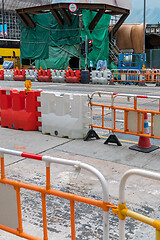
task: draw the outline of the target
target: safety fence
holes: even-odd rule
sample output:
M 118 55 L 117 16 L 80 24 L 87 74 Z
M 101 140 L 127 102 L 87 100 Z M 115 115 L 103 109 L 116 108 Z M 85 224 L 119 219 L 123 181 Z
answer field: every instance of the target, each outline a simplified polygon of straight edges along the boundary
M 141 70 L 131 70 L 127 69 L 127 70 L 114 69 L 110 70 L 106 69 L 105 71 L 98 71 L 92 70 L 90 74 L 89 73 L 89 78 L 85 83 L 101 84 L 105 85 L 109 84 L 113 84 L 117 82 L 119 83 L 126 84 L 133 84 L 143 86 L 147 83 L 153 83 L 157 85 L 155 86 L 160 86 L 160 69 L 147 69 L 143 71 Z M 23 81 L 28 80 L 42 82 L 54 82 L 65 83 L 63 82 L 72 83 L 81 83 L 81 71 L 79 70 L 45 70 L 39 69 L 35 70 L 31 69 L 15 69 L 7 70 L 3 69 L 5 70 L 0 70 L 0 80 L 14 81 Z
M 41 122 L 39 120 L 38 122 L 38 117 L 41 117 L 41 113 L 38 109 L 41 105 L 37 98 L 40 96 L 40 91 L 31 91 L 26 95 L 25 91 L 11 90 L 1 89 L 0 92 L 0 109 L 1 123 L 1 127 L 7 127 L 13 129 L 28 131 L 33 131 L 37 130 L 41 126 Z
M 95 206 L 103 210 L 103 240 L 109 240 L 109 208 L 115 206 L 109 203 L 109 199 L 108 186 L 106 181 L 102 174 L 96 169 L 90 165 L 75 161 L 70 160 L 51 157 L 15 151 L 4 149 L 0 149 L 1 169 L 0 187 L 1 191 L 1 195 L 6 196 L 7 192 L 9 192 L 10 197 L 1 202 L 1 197 L 0 200 L 1 204 L 0 205 L 0 229 L 9 232 L 18 236 L 24 238 L 31 240 L 40 240 L 40 238 L 35 237 L 23 232 L 22 216 L 21 205 L 21 196 L 20 189 L 26 189 L 34 191 L 41 193 L 42 203 L 43 230 L 43 239 L 48 240 L 47 227 L 46 198 L 46 195 L 51 195 L 59 197 L 70 201 L 70 211 L 71 233 L 71 239 L 74 240 L 76 239 L 75 223 L 75 202 L 79 202 Z M 100 182 L 102 187 L 103 196 L 103 200 L 97 200 L 84 197 L 69 193 L 58 191 L 51 188 L 50 165 L 54 163 L 66 165 L 68 166 L 72 166 L 80 172 L 81 168 L 88 171 L 95 175 Z M 28 158 L 45 162 L 46 166 L 46 187 L 37 186 L 8 179 L 5 176 L 5 169 L 4 154 L 8 154 Z M 8 206 L 14 208 L 12 212 L 8 212 Z M 3 225 L 7 223 L 7 226 Z M 3 218 L 5 215 L 5 219 Z
M 106 130 L 113 133 L 120 133 L 133 135 L 151 138 L 160 139 L 159 120 L 160 122 L 160 97 L 156 96 L 148 96 L 142 95 L 126 94 L 106 92 L 95 92 L 89 97 L 90 101 L 89 103 L 91 111 L 91 122 L 90 126 L 91 130 L 88 133 L 85 139 L 86 140 L 93 136 L 93 130 L 94 128 Z M 157 101 L 157 107 L 154 101 L 154 105 L 158 108 L 153 110 L 151 109 L 144 109 L 139 108 L 139 102 L 142 101 L 144 106 L 146 100 Z M 150 125 L 150 133 L 145 131 L 146 117 L 146 113 L 149 117 L 151 122 Z M 94 109 L 99 112 L 100 120 L 95 123 L 93 119 L 94 115 Z M 119 114 L 124 117 L 120 118 L 123 120 L 124 124 L 119 125 L 117 124 L 118 120 L 118 116 Z M 99 102 L 102 96 L 108 97 L 108 100 L 106 102 L 100 103 Z M 110 115 L 110 122 L 105 119 L 105 114 Z M 122 98 L 128 100 L 124 102 L 123 106 L 119 103 L 122 102 Z M 130 103 L 130 107 L 125 107 L 128 105 L 128 101 Z M 98 96 L 99 101 L 96 100 Z M 97 138 L 99 136 L 95 135 Z
M 23 81 L 28 80 L 42 82 L 57 82 L 64 83 L 62 82 L 73 83 L 80 83 L 81 81 L 81 71 L 79 70 L 44 70 L 40 69 L 35 70 L 29 69 L 15 69 L 7 70 L 3 69 L 5 70 L 0 70 L 0 80 L 15 81 Z
M 113 77 L 113 82 L 116 82 L 124 84 L 130 84 L 141 85 L 145 85 L 145 83 L 156 83 L 157 86 L 159 86 L 160 82 L 160 70 L 158 69 L 136 70 L 121 70 L 113 69 L 111 70 Z
M 40 106 L 39 110 L 41 113 L 42 129 L 42 133 L 47 134 L 48 134 L 60 137 L 67 137 L 72 139 L 76 138 L 76 139 L 85 137 L 89 129 L 89 116 L 87 115 L 88 109 L 88 98 L 86 94 L 59 93 L 49 92 L 42 92 L 41 95 L 40 99 L 41 103 L 41 108 Z
M 125 196 L 125 188 L 126 182 L 129 176 L 136 175 L 148 178 L 155 180 L 160 180 L 160 174 L 155 172 L 148 171 L 136 169 L 130 170 L 125 173 L 121 179 L 119 189 L 119 202 L 118 206 L 114 205 L 109 202 L 109 194 L 108 185 L 104 177 L 98 170 L 91 166 L 87 164 L 76 161 L 69 160 L 46 156 L 11 150 L 0 148 L 1 173 L 0 180 L 0 188 L 1 192 L 0 205 L 0 229 L 23 238 L 31 240 L 42 240 L 39 238 L 28 234 L 23 231 L 22 211 L 21 200 L 21 189 L 25 189 L 40 193 L 41 194 L 42 206 L 43 235 L 43 240 L 48 240 L 48 236 L 47 221 L 47 211 L 46 196 L 50 195 L 59 197 L 60 198 L 68 200 L 70 203 L 70 216 L 71 238 L 72 240 L 76 240 L 75 213 L 76 202 L 82 203 L 100 208 L 103 210 L 103 240 L 109 240 L 109 209 L 111 208 L 113 213 L 116 215 L 118 214 L 119 222 L 119 240 L 125 240 L 125 219 L 127 216 L 131 218 L 135 219 L 148 225 L 150 225 L 156 229 L 156 240 L 160 240 L 160 221 L 144 216 L 143 215 L 130 210 L 126 207 Z M 64 192 L 52 189 L 51 186 L 51 164 L 55 164 L 54 163 L 68 166 L 72 166 L 76 169 L 76 174 L 79 174 L 81 169 L 87 170 L 96 176 L 96 178 L 100 181 L 103 193 L 102 200 L 97 200 L 81 196 L 71 193 Z M 45 187 L 41 186 L 34 185 L 6 178 L 5 171 L 5 164 L 4 155 L 6 154 L 13 155 L 45 162 L 46 166 L 46 180 Z M 8 211 L 9 208 L 12 211 Z

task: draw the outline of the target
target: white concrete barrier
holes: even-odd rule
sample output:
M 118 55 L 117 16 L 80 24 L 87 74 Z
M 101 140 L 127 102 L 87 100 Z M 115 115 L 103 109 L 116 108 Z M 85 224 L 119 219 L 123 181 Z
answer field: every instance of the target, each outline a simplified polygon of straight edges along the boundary
M 61 137 L 67 137 L 72 139 L 77 138 L 75 139 L 83 138 L 85 137 L 89 129 L 88 104 L 88 96 L 84 94 L 79 94 L 63 93 L 65 94 L 60 93 L 42 92 L 41 95 L 41 107 L 42 129 L 42 133 L 46 134 L 50 133 L 49 134 Z
M 63 70 L 51 70 L 51 78 L 52 82 L 61 82 L 59 83 L 63 82 L 61 83 L 65 82 L 65 71 Z
M 38 77 L 37 70 L 30 69 L 26 69 L 25 72 L 26 80 L 37 81 L 38 81 L 37 78 Z
M 10 70 L 5 70 L 4 68 L 4 80 L 9 81 L 13 81 L 14 77 L 14 73 L 12 69 Z
M 105 72 L 99 71 L 92 71 L 91 74 L 91 80 L 93 84 L 108 84 L 111 78 L 111 72 L 109 71 L 103 71 Z

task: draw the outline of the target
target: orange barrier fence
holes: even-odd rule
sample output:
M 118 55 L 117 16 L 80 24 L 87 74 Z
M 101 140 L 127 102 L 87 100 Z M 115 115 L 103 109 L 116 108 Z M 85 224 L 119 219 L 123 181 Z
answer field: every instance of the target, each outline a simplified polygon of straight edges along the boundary
M 86 140 L 91 137 L 95 137 L 98 138 L 98 136 L 94 134 L 93 133 L 93 128 L 108 130 L 113 133 L 118 133 L 129 134 L 139 136 L 152 138 L 156 139 L 160 139 L 160 132 L 159 128 L 160 116 L 160 97 L 156 96 L 150 96 L 127 94 L 112 93 L 102 92 L 94 92 L 90 97 L 90 103 L 89 103 L 91 110 L 91 123 L 90 125 L 91 129 L 87 135 L 85 139 Z M 147 99 L 158 100 L 158 106 L 157 110 L 152 110 L 140 109 L 138 106 L 138 101 L 141 100 L 145 100 Z M 132 98 L 133 100 L 133 106 L 129 107 L 124 106 L 124 108 L 114 101 L 118 98 L 123 98 L 121 97 L 125 98 L 130 101 Z M 146 112 L 150 117 L 151 125 L 151 129 L 150 133 L 145 133 L 144 127 L 145 123 L 145 116 Z M 93 124 L 93 111 L 95 107 L 96 107 L 101 114 L 101 121 L 98 122 L 98 124 Z M 95 102 L 94 99 L 95 96 L 101 97 L 102 95 L 110 97 L 110 102 L 102 104 Z M 119 111 L 123 116 L 124 125 L 122 130 L 122 126 L 120 127 L 117 126 L 117 119 L 118 121 L 117 114 Z M 105 119 L 105 111 L 109 111 L 107 112 L 110 113 L 111 117 L 111 126 L 109 126 L 109 125 Z
M 127 83 L 132 84 L 139 84 L 139 85 L 147 83 L 160 83 L 160 73 L 157 69 L 157 71 L 151 70 L 144 70 L 146 71 L 138 70 L 112 70 L 113 77 L 113 81 L 116 82 L 127 84 Z
M 23 232 L 22 216 L 21 205 L 21 196 L 20 189 L 26 189 L 34 191 L 41 193 L 42 205 L 43 231 L 43 240 L 48 240 L 47 225 L 46 202 L 46 195 L 51 195 L 66 199 L 70 201 L 70 208 L 71 230 L 71 239 L 74 240 L 76 239 L 75 223 L 75 202 L 79 202 L 95 206 L 103 210 L 103 240 L 109 240 L 109 208 L 118 208 L 115 206 L 108 202 L 109 197 L 108 186 L 106 181 L 102 174 L 96 169 L 90 165 L 75 161 L 57 158 L 16 151 L 0 148 L 1 173 L 0 184 L 1 196 L 5 197 L 6 192 L 8 197 L 1 202 L 0 207 L 0 229 L 26 239 L 33 240 L 41 240 L 41 239 L 28 234 Z M 75 167 L 76 171 L 80 171 L 82 169 L 89 171 L 97 177 L 101 184 L 103 193 L 103 200 L 97 200 L 84 197 L 69 193 L 59 191 L 51 189 L 51 185 L 50 166 L 51 163 L 61 164 Z M 14 155 L 37 160 L 42 161 L 46 163 L 46 185 L 45 187 L 33 185 L 25 183 L 18 181 L 8 179 L 5 177 L 5 173 L 4 154 Z M 5 222 L 4 219 L 5 214 L 4 212 L 5 208 L 7 213 L 7 219 Z M 13 208 L 11 212 L 8 212 L 8 207 Z M 7 221 L 7 226 L 5 225 Z

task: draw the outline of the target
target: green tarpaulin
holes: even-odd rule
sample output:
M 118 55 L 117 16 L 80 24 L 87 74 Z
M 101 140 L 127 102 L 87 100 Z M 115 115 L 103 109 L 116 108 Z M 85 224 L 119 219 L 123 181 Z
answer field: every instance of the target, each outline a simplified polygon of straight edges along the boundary
M 84 57 L 79 55 L 79 43 L 85 39 L 86 33 L 89 39 L 93 39 L 93 50 L 88 56 L 88 65 L 90 60 L 94 61 L 93 62 L 94 66 L 96 66 L 98 60 L 107 60 L 109 51 L 108 27 L 110 20 L 110 16 L 104 14 L 91 34 L 87 28 L 94 17 L 96 13 L 91 11 L 83 10 L 82 12 L 84 27 L 80 30 L 79 23 L 79 17 L 76 15 L 72 15 L 69 13 L 72 20 L 72 26 L 68 26 L 65 22 L 63 26 L 59 25 L 53 15 L 49 13 L 39 15 L 35 15 L 31 16 L 36 24 L 36 27 L 33 29 L 29 27 L 25 28 L 22 24 L 21 31 L 21 59 L 35 59 L 36 68 L 42 67 L 44 69 L 50 68 L 55 69 L 62 69 L 67 68 L 69 59 L 72 57 L 81 57 L 82 59 L 81 64 L 84 69 Z

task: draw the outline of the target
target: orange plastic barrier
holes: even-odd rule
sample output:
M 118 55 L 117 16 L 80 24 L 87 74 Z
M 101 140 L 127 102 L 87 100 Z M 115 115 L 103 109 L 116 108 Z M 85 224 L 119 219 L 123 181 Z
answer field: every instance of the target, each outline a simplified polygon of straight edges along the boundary
M 38 81 L 41 82 L 51 82 L 51 71 L 49 70 L 37 70 L 38 72 Z
M 152 138 L 156 139 L 160 139 L 159 123 L 160 121 L 160 97 L 156 96 L 148 96 L 138 95 L 126 94 L 112 93 L 100 92 L 96 92 L 91 95 L 90 101 L 91 113 L 91 123 L 90 125 L 91 129 L 95 128 L 108 130 L 113 133 L 120 133 L 133 135 Z M 141 100 L 146 99 L 144 100 L 149 99 L 157 100 L 159 106 L 157 110 L 158 111 L 142 109 L 138 108 L 138 104 L 137 103 L 141 98 Z M 124 97 L 127 99 L 134 99 L 134 102 L 132 107 L 125 107 L 117 106 L 117 102 L 115 105 L 114 100 L 118 97 Z M 107 104 L 103 104 L 95 103 L 94 100 L 94 95 L 102 96 L 103 94 L 111 97 L 111 101 Z M 96 110 L 101 112 L 101 118 L 102 120 L 99 125 L 93 124 L 93 112 L 95 106 L 98 110 Z M 151 130 L 150 133 L 145 133 L 144 129 L 145 117 L 145 113 L 146 113 L 151 116 L 150 117 L 151 121 L 151 127 L 150 125 Z M 116 123 L 117 123 L 118 118 L 116 112 L 120 111 L 124 117 L 124 129 L 118 128 Z M 109 111 L 111 115 L 111 126 L 107 126 L 107 122 L 105 120 L 105 111 Z M 98 138 L 96 135 L 95 136 Z
M 81 79 L 81 71 L 79 70 L 74 70 L 76 71 L 70 70 L 65 70 L 66 74 L 66 82 L 69 83 L 80 83 Z
M 138 70 L 112 70 L 113 77 L 113 81 L 125 84 L 133 84 L 144 85 L 146 83 L 160 83 L 160 73 L 157 69 L 157 71 L 153 70 L 144 70 L 146 71 Z
M 47 225 L 46 196 L 49 195 L 56 196 L 70 201 L 70 208 L 71 230 L 71 239 L 76 240 L 75 215 L 75 202 L 83 203 L 102 208 L 103 212 L 103 239 L 108 240 L 109 233 L 108 229 L 109 221 L 109 208 L 117 208 L 117 206 L 113 205 L 107 201 L 106 203 L 104 199 L 108 199 L 109 196 L 108 189 L 105 178 L 103 176 L 98 170 L 87 164 L 84 164 L 80 162 L 69 160 L 64 159 L 56 158 L 28 153 L 21 152 L 5 149 L 0 149 L 1 172 L 0 183 L 6 185 L 13 186 L 13 190 L 11 190 L 16 192 L 16 197 L 15 201 L 17 202 L 17 214 L 15 214 L 15 219 L 19 218 L 18 219 L 17 224 L 18 225 L 16 229 L 9 227 L 3 226 L 5 225 L 0 224 L 0 229 L 8 232 L 23 238 L 31 240 L 42 240 L 41 238 L 35 237 L 23 232 L 22 214 L 21 207 L 21 189 L 27 189 L 33 191 L 39 192 L 41 194 L 42 206 L 43 231 L 43 240 L 48 240 Z M 55 190 L 51 188 L 50 163 L 65 164 L 63 165 L 76 166 L 77 163 L 79 167 L 87 170 L 94 174 L 98 178 L 101 183 L 103 192 L 103 197 L 104 201 L 92 199 L 65 192 Z M 41 161 L 46 162 L 46 185 L 45 187 L 24 183 L 20 181 L 10 180 L 5 177 L 5 172 L 4 155 L 5 153 Z
M 25 69 L 20 70 L 22 69 L 14 69 L 14 80 L 17 81 L 25 81 Z
M 37 97 L 41 95 L 39 91 L 31 91 L 26 94 L 24 90 L 19 92 L 16 90 L 0 90 L 0 97 L 1 117 L 1 125 L 2 127 L 6 127 L 14 129 L 20 129 L 26 131 L 31 131 L 38 130 L 38 127 L 42 125 L 41 124 L 38 120 L 38 116 L 42 116 L 40 112 L 38 112 L 38 107 L 40 106 L 40 102 L 37 101 Z
M 4 70 L 0 70 L 0 80 L 4 80 Z

